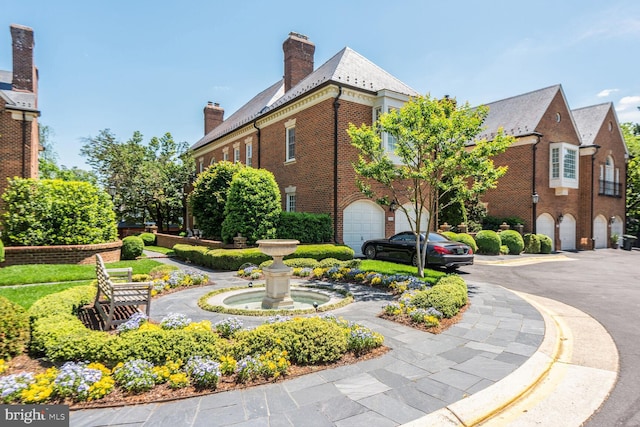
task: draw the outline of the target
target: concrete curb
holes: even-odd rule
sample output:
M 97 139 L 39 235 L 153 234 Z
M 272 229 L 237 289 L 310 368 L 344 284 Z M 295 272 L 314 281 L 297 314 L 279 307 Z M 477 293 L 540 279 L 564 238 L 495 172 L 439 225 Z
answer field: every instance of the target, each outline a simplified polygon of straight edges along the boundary
M 601 324 L 580 310 L 550 299 L 517 292 L 513 292 L 537 308 L 545 321 L 545 337 L 537 352 L 525 363 L 511 374 L 488 388 L 421 418 L 403 425 L 408 427 L 429 426 L 473 426 L 516 425 L 520 426 L 549 425 L 578 426 L 588 419 L 602 404 L 615 384 L 619 367 L 617 349 L 612 339 Z

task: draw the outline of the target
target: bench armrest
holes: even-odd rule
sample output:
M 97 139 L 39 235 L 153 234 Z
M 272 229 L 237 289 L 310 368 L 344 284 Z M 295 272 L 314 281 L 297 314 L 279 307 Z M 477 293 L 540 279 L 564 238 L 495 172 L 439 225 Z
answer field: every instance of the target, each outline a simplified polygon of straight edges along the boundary
M 114 291 L 131 290 L 146 290 L 151 289 L 153 285 L 152 282 L 129 282 L 127 283 L 112 283 L 111 286 Z

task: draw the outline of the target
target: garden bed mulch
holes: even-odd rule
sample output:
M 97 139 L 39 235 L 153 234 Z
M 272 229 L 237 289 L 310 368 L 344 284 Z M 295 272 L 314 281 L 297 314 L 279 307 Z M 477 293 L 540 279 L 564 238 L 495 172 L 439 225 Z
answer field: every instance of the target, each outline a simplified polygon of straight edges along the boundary
M 260 379 L 240 384 L 235 382 L 235 376 L 222 377 L 215 390 L 206 389 L 200 390 L 190 386 L 181 389 L 173 390 L 165 384 L 157 385 L 150 391 L 138 394 L 128 394 L 120 389 L 116 389 L 110 394 L 99 400 L 87 402 L 73 402 L 69 400 L 52 400 L 47 403 L 54 404 L 66 404 L 73 410 L 82 409 L 114 407 L 176 400 L 227 391 L 243 389 L 261 385 L 279 382 L 311 373 L 352 364 L 379 357 L 388 352 L 391 348 L 381 346 L 364 355 L 359 356 L 349 353 L 334 363 L 320 365 L 302 366 L 292 365 L 287 369 L 287 374 L 276 379 Z M 9 363 L 9 368 L 3 375 L 8 375 L 13 373 L 26 372 L 41 373 L 53 365 L 41 359 L 33 359 L 25 355 L 14 357 Z

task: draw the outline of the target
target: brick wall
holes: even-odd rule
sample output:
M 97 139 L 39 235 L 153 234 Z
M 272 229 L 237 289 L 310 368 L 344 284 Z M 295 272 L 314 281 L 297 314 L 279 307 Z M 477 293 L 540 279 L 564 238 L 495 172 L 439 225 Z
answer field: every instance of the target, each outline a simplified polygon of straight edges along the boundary
M 179 244 L 187 244 L 192 245 L 205 246 L 213 249 L 216 248 L 220 248 L 223 246 L 222 242 L 210 240 L 190 238 L 172 235 L 164 234 L 156 234 L 156 245 L 162 247 L 171 249 L 174 245 Z
M 46 246 L 42 247 L 37 246 L 5 247 L 5 261 L 0 264 L 0 268 L 12 265 L 37 264 L 91 264 L 95 263 L 95 255 L 100 253 L 105 262 L 114 262 L 120 260 L 120 250 L 122 245 L 122 241 L 91 245 Z

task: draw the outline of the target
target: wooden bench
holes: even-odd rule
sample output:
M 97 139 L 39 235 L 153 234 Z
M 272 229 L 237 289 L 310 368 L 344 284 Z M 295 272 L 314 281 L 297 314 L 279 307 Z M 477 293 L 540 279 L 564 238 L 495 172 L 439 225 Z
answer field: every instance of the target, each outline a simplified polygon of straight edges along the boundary
M 149 316 L 152 285 L 152 282 L 132 282 L 132 268 L 106 269 L 101 256 L 97 253 L 96 258 L 97 292 L 94 306 L 96 310 L 105 323 L 104 330 L 108 330 L 117 325 L 125 322 L 129 319 L 115 319 L 115 315 L 117 307 L 135 307 L 136 309 L 141 305 L 146 305 L 146 315 Z

